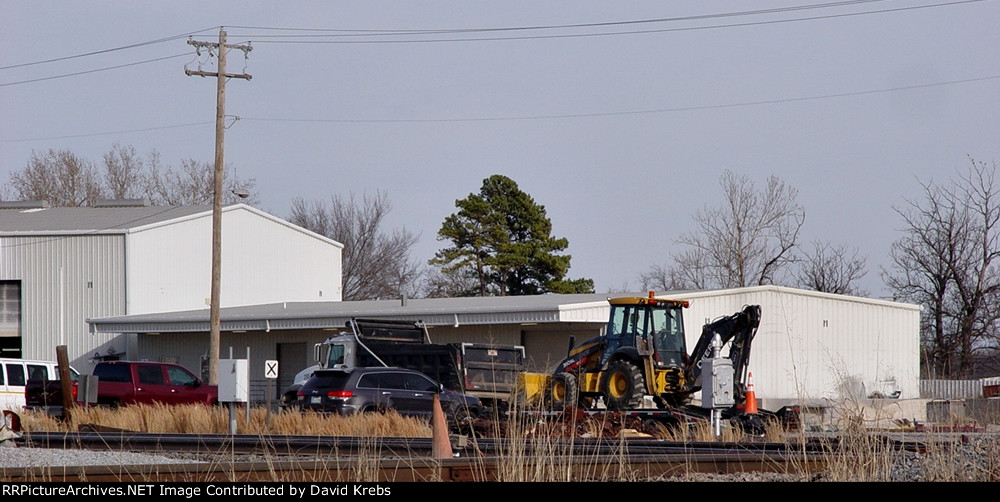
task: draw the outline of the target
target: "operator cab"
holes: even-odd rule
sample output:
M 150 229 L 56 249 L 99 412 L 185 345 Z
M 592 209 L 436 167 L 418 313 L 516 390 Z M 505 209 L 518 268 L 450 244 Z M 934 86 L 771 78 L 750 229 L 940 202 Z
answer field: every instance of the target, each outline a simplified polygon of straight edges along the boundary
M 657 299 L 651 291 L 649 298 L 624 298 L 611 300 L 611 315 L 607 334 L 608 350 L 604 351 L 601 363 L 602 367 L 619 347 L 642 347 L 653 352 L 653 359 L 657 367 L 683 367 L 687 360 L 687 353 L 683 322 L 682 309 L 690 305 L 687 301 L 663 299 Z

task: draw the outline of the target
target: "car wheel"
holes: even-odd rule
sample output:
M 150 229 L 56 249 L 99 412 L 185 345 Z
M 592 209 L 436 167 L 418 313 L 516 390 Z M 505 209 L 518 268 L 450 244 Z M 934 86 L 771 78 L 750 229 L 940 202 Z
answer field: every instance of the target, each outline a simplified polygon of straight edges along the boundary
M 120 408 L 121 404 L 118 399 L 106 399 L 102 400 L 99 400 L 98 405 L 112 409 L 116 409 Z

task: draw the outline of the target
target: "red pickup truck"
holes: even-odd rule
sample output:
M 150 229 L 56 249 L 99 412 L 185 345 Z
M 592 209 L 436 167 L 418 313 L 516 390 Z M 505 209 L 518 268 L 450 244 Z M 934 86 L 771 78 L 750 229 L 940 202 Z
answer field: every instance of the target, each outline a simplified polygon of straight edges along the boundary
M 165 404 L 216 404 L 218 400 L 218 387 L 204 383 L 186 368 L 176 364 L 155 362 L 121 361 L 99 362 L 92 373 L 98 377 L 98 404 L 111 406 L 160 403 Z

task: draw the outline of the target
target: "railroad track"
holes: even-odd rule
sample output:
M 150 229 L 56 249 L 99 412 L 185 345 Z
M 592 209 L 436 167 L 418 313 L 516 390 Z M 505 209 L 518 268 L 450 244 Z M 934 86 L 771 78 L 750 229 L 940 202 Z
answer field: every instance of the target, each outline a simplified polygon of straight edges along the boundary
M 336 436 L 193 434 L 119 432 L 39 432 L 25 433 L 16 442 L 22 446 L 40 448 L 78 448 L 82 449 L 163 453 L 194 453 L 210 455 L 227 454 L 249 455 L 308 456 L 338 454 L 355 455 L 376 449 L 384 456 L 409 457 L 426 457 L 432 455 L 433 438 L 396 437 L 368 438 Z M 609 455 L 718 454 L 768 453 L 773 454 L 821 453 L 831 450 L 830 441 L 817 439 L 799 443 L 771 442 L 687 442 L 650 439 L 617 439 L 595 438 L 559 439 L 548 438 L 539 440 L 521 439 L 474 438 L 452 435 L 450 439 L 453 450 L 460 454 L 483 456 L 494 456 L 514 451 L 530 454 L 587 455 Z
M 423 458 L 389 459 L 333 459 L 212 462 L 181 464 L 161 464 L 114 466 L 81 466 L 3 469 L 3 480 L 8 483 L 27 482 L 222 482 L 283 482 L 296 483 L 462 481 L 533 481 L 537 479 L 575 481 L 599 481 L 652 480 L 693 473 L 790 472 L 786 460 L 767 456 L 643 455 L 634 457 L 609 456 L 519 457 L 514 464 L 511 458 L 499 457 L 440 459 Z M 798 466 L 806 472 L 814 472 L 822 467 L 822 458 L 799 460 Z
M 823 469 L 829 455 L 836 455 L 836 440 L 818 437 L 797 442 L 681 442 L 646 439 L 553 439 L 512 441 L 493 438 L 470 438 L 451 436 L 454 458 L 434 459 L 432 438 L 370 438 L 286 435 L 160 434 L 114 431 L 25 433 L 15 441 L 20 446 L 38 448 L 71 448 L 83 450 L 136 451 L 168 455 L 184 455 L 188 463 L 109 466 L 80 466 L 3 469 L 4 481 L 106 481 L 325 482 L 370 481 L 404 482 L 417 481 L 529 481 L 543 475 L 544 479 L 591 480 L 653 479 L 690 473 L 787 472 L 813 473 Z M 921 441 L 885 439 L 898 450 L 919 450 Z
M 344 436 L 146 433 L 126 431 L 93 431 L 89 432 L 25 432 L 15 442 L 21 446 L 41 448 L 78 448 L 100 450 L 154 452 L 180 452 L 214 454 L 260 454 L 286 456 L 310 456 L 340 453 L 352 454 L 377 450 L 385 455 L 402 457 L 429 456 L 433 449 L 433 438 L 399 437 L 365 438 Z M 760 453 L 783 454 L 824 453 L 837 451 L 839 438 L 828 435 L 803 436 L 799 441 L 768 442 L 762 441 L 730 442 L 704 441 L 674 441 L 638 438 L 621 439 L 605 438 L 585 438 L 563 439 L 554 438 L 513 440 L 484 437 L 471 437 L 451 435 L 452 450 L 474 452 L 478 455 L 496 455 L 514 451 L 530 454 L 589 455 L 637 455 L 716 453 Z M 885 435 L 882 439 L 896 450 L 921 451 L 931 441 L 942 441 L 940 437 L 925 436 Z

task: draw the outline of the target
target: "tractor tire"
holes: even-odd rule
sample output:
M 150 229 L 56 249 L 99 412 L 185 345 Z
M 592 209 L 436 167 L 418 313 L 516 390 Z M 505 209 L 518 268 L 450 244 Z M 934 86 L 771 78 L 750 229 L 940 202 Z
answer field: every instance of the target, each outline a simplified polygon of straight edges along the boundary
M 563 410 L 570 406 L 576 406 L 579 399 L 579 388 L 576 376 L 567 372 L 561 372 L 553 376 L 549 384 L 547 392 L 548 400 L 550 407 L 554 410 Z
M 620 360 L 612 362 L 602 376 L 600 386 L 607 408 L 611 410 L 622 410 L 640 407 L 646 389 L 645 380 L 640 368 L 628 361 Z

